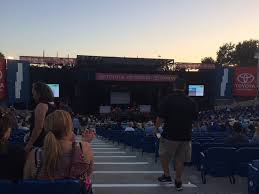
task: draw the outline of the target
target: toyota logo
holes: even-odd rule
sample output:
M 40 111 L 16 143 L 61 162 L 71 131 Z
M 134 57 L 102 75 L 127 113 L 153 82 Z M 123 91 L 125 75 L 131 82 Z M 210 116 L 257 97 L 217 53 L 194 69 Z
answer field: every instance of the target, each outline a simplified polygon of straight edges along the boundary
M 243 73 L 239 75 L 238 75 L 237 79 L 240 83 L 245 84 L 249 84 L 253 82 L 255 78 L 252 74 L 248 73 Z

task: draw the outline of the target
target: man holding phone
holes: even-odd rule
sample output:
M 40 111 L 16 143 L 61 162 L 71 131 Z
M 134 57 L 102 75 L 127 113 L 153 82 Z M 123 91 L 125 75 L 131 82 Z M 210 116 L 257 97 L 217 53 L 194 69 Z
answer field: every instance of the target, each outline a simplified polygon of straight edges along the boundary
M 159 112 L 156 121 L 156 133 L 159 133 L 158 129 L 164 121 L 164 129 L 161 135 L 160 142 L 159 152 L 161 163 L 164 173 L 161 177 L 157 178 L 159 182 L 172 182 L 169 170 L 169 165 L 172 158 L 174 160 L 175 168 L 175 187 L 178 191 L 182 190 L 182 176 L 184 168 L 184 163 L 191 161 L 191 147 L 192 125 L 193 121 L 197 118 L 198 114 L 198 110 L 196 104 L 192 99 L 185 95 L 185 91 L 186 87 L 185 80 L 177 78 L 173 84 L 173 90 L 168 96 L 164 98 L 160 104 L 159 108 Z

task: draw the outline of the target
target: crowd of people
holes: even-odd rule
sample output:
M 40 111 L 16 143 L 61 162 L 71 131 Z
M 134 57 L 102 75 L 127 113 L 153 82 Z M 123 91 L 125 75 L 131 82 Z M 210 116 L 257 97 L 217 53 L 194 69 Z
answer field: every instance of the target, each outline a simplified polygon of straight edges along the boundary
M 89 189 L 91 184 L 90 178 L 93 171 L 94 160 L 90 143 L 95 136 L 95 127 L 104 125 L 108 130 L 110 128 L 127 132 L 141 132 L 147 136 L 151 136 L 161 134 L 159 153 L 164 174 L 157 179 L 161 182 L 166 182 L 171 180 L 168 166 L 171 158 L 176 159 L 176 177 L 175 184 L 179 191 L 183 188 L 181 180 L 183 172 L 183 163 L 189 161 L 191 157 L 191 151 L 190 143 L 192 139 L 192 133 L 226 132 L 229 136 L 225 138 L 225 143 L 232 144 L 252 143 L 259 144 L 259 106 L 254 104 L 247 106 L 240 106 L 226 107 L 221 109 L 199 112 L 194 102 L 188 97 L 184 95 L 185 86 L 184 81 L 180 80 L 176 84 L 173 92 L 165 100 L 161 102 L 158 114 L 155 116 L 146 116 L 145 118 L 135 119 L 130 118 L 116 120 L 112 117 L 94 116 L 92 115 L 84 116 L 77 114 L 73 114 L 71 109 L 65 108 L 61 108 L 55 104 L 52 91 L 46 84 L 38 82 L 33 84 L 32 92 L 33 98 L 36 103 L 34 111 L 23 110 L 23 111 L 16 110 L 12 107 L 5 109 L 0 107 L 0 179 L 9 179 L 14 181 L 22 179 L 31 179 L 48 180 L 70 178 L 80 179 Z M 25 146 L 12 144 L 8 141 L 12 133 L 12 129 L 20 129 L 28 132 L 24 139 Z M 82 135 L 82 140 L 79 141 L 75 136 Z M 249 134 L 254 134 L 252 138 L 249 139 Z
M 15 111 L 8 109 L 0 109 L 0 179 L 7 179 L 15 181 L 23 179 L 35 179 L 44 180 L 65 179 L 69 178 L 74 179 L 78 179 L 85 183 L 86 187 L 90 188 L 89 186 L 91 183 L 90 179 L 93 169 L 93 153 L 90 144 L 95 135 L 94 131 L 87 130 L 87 126 L 81 126 L 84 129 L 82 141 L 77 141 L 72 119 L 71 114 L 64 110 L 57 109 L 55 105 L 52 91 L 46 84 L 38 82 L 38 83 L 33 84 L 32 94 L 36 104 L 35 110 L 31 113 L 27 111 L 23 112 Z M 12 144 L 8 141 L 12 132 L 12 129 L 16 129 L 20 127 L 24 128 L 19 130 L 26 130 L 30 131 L 29 135 L 27 138 L 25 146 Z

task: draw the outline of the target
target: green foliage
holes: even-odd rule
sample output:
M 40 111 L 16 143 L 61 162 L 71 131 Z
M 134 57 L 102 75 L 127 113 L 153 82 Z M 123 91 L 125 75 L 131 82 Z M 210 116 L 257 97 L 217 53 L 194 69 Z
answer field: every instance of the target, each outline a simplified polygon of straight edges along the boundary
M 0 51 L 0 59 L 5 58 L 4 53 L 3 55 Z
M 257 64 L 257 59 L 254 58 L 258 48 L 259 44 L 259 40 L 247 40 L 249 41 L 244 41 L 239 43 L 236 45 L 235 54 L 235 61 L 238 65 L 243 66 L 256 66 Z
M 211 57 L 205 57 L 201 59 L 201 63 L 204 64 L 214 64 L 217 62 Z
M 235 51 L 235 45 L 231 43 L 226 43 L 220 47 L 217 53 L 217 63 L 223 66 L 232 64 L 236 61 L 234 61 Z
M 227 66 L 232 64 L 236 64 L 240 66 L 253 66 L 257 65 L 257 59 L 253 58 L 255 57 L 255 53 L 259 51 L 259 40 L 246 40 L 242 42 L 240 42 L 236 45 L 235 45 L 231 43 L 227 43 L 225 44 L 220 47 L 217 53 L 217 60 L 216 62 L 222 66 Z

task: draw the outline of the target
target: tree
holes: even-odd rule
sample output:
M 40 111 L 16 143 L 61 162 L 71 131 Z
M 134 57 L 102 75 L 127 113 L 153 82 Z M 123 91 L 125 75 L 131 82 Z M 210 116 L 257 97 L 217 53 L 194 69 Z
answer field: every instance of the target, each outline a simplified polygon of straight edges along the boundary
M 256 52 L 259 47 L 259 40 L 245 40 L 247 41 L 240 42 L 236 45 L 235 52 L 235 60 L 238 65 L 243 66 L 256 66 L 257 64 L 257 59 L 254 58 Z
M 201 61 L 202 64 L 214 64 L 217 62 L 211 57 L 204 57 L 206 58 L 202 58 Z
M 1 59 L 5 58 L 4 53 L 3 55 L 0 51 L 0 59 Z
M 231 43 L 227 43 L 223 45 L 222 45 L 219 49 L 217 53 L 217 61 L 216 61 L 219 65 L 223 66 L 233 64 L 235 63 L 235 45 Z

